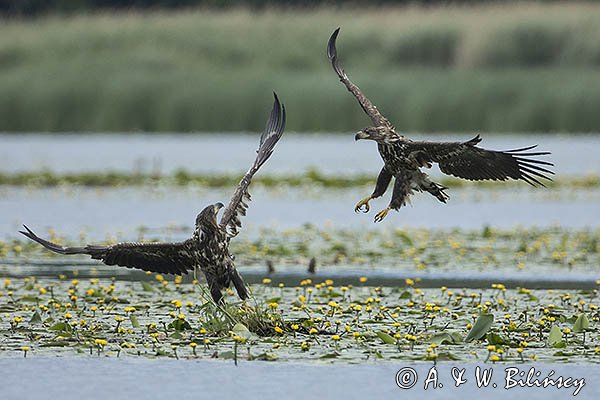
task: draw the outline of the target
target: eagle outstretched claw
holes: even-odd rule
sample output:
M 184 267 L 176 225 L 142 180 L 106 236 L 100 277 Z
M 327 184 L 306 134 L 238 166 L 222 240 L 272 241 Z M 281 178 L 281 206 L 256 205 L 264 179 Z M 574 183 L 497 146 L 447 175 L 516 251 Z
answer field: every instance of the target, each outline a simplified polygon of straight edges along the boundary
M 373 197 L 371 196 L 367 196 L 367 197 L 358 202 L 355 207 L 355 212 L 359 212 L 368 213 L 370 209 L 369 202 Z
M 386 217 L 388 213 L 391 209 L 391 207 L 386 207 L 386 208 L 382 210 L 375 215 L 374 220 L 375 223 L 380 222 Z

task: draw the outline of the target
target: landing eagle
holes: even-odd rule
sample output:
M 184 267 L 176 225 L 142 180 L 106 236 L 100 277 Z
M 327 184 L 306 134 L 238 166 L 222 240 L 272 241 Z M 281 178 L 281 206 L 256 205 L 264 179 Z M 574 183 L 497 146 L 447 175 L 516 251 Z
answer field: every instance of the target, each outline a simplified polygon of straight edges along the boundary
M 237 235 L 241 226 L 240 218 L 245 215 L 250 197 L 248 190 L 252 177 L 271 155 L 284 130 L 286 116 L 284 107 L 274 93 L 274 102 L 272 112 L 261 137 L 256 159 L 239 183 L 219 222 L 217 222 L 217 215 L 224 206 L 221 202 L 207 206 L 197 216 L 192 237 L 182 242 L 172 243 L 120 243 L 108 246 L 98 245 L 87 245 L 83 247 L 65 247 L 40 238 L 24 224 L 25 230 L 19 232 L 52 251 L 61 254 L 86 254 L 109 265 L 114 265 L 154 272 L 181 275 L 199 268 L 205 275 L 213 300 L 217 303 L 222 300 L 222 290 L 233 284 L 240 298 L 244 300 L 248 298 L 248 292 L 244 282 L 234 265 L 234 258 L 229 252 L 229 240 Z
M 445 204 L 448 199 L 447 188 L 430 180 L 427 174 L 420 170 L 424 167 L 429 168 L 436 162 L 441 171 L 446 174 L 469 180 L 494 180 L 505 181 L 509 179 L 522 180 L 533 186 L 544 186 L 541 180 L 551 180 L 552 171 L 543 166 L 554 166 L 550 162 L 529 158 L 551 154 L 547 152 L 531 152 L 537 145 L 506 151 L 487 150 L 476 146 L 481 140 L 479 135 L 466 142 L 430 142 L 410 140 L 396 131 L 394 127 L 350 79 L 339 64 L 336 47 L 336 40 L 341 28 L 337 28 L 331 36 L 328 43 L 327 54 L 333 68 L 340 80 L 358 101 L 363 110 L 371 119 L 373 125 L 356 133 L 355 140 L 368 139 L 377 142 L 379 152 L 384 162 L 372 194 L 357 203 L 355 211 L 369 212 L 369 201 L 384 195 L 393 177 L 395 179 L 391 201 L 387 207 L 375 215 L 375 222 L 381 222 L 391 209 L 398 210 L 406 204 L 413 192 L 428 192 Z

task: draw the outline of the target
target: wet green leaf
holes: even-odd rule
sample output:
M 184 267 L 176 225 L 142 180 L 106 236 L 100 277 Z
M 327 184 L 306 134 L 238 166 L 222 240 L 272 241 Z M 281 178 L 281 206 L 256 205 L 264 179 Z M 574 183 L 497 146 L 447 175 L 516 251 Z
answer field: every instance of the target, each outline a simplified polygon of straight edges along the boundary
M 236 323 L 233 328 L 232 330 L 234 334 L 246 339 L 252 338 L 252 334 L 246 326 L 240 323 Z
M 36 310 L 32 316 L 29 321 L 29 323 L 33 324 L 37 324 L 42 322 L 41 316 L 37 310 Z
M 559 351 L 558 351 L 552 354 L 555 356 L 560 357 L 571 357 L 575 354 L 571 352 Z
M 279 303 L 281 301 L 281 297 L 275 297 L 271 298 L 264 301 L 268 304 L 269 303 Z
M 457 344 L 463 342 L 463 339 L 461 334 L 457 332 L 440 332 L 435 334 L 429 339 L 429 343 L 442 344 Z
M 171 322 L 168 326 L 176 330 L 177 331 L 182 331 L 191 329 L 191 326 L 187 320 L 178 318 Z
M 547 341 L 549 346 L 554 347 L 562 342 L 562 333 L 559 327 L 555 325 L 552 325 L 552 326 L 549 333 L 548 339 Z
M 487 333 L 486 338 L 487 342 L 491 345 L 505 345 L 509 343 L 509 341 L 503 337 L 495 333 Z
M 573 326 L 573 332 L 578 333 L 584 332 L 584 331 L 589 329 L 590 324 L 588 318 L 585 313 L 581 313 L 577 318 Z
M 528 300 L 534 302 L 540 301 L 539 300 L 539 298 L 534 295 L 530 293 L 528 293 L 527 296 L 528 296 Z
M 479 340 L 488 332 L 492 325 L 495 317 L 491 314 L 481 313 L 475 323 L 465 338 L 465 342 L 468 343 L 474 340 Z
M 131 314 L 130 314 L 129 318 L 131 322 L 133 328 L 139 328 L 140 326 L 138 319 L 135 315 Z
M 383 343 L 388 344 L 396 344 L 396 340 L 393 337 L 386 333 L 381 331 L 380 331 L 376 333 L 379 338 L 381 339 Z
M 449 352 L 439 352 L 438 355 L 437 359 L 440 361 L 455 361 L 460 359 L 460 358 Z
M 58 331 L 65 331 L 68 329 L 68 325 L 67 324 L 63 322 L 58 322 L 60 323 L 57 323 L 48 328 L 49 330 Z
M 411 299 L 413 294 L 406 290 L 405 290 L 399 295 L 400 299 Z
M 141 283 L 142 287 L 145 292 L 154 292 L 155 290 L 155 289 L 149 282 L 143 281 Z

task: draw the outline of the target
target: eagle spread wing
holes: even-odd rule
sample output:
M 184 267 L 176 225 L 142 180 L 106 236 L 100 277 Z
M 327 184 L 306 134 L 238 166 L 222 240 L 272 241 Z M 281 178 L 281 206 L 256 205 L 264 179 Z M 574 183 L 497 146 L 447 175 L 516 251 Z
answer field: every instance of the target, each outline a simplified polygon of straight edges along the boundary
M 176 274 L 186 274 L 195 267 L 193 252 L 193 246 L 192 239 L 183 242 L 173 243 L 120 243 L 108 246 L 88 245 L 84 247 L 65 247 L 39 237 L 24 224 L 25 231 L 19 232 L 50 250 L 60 254 L 85 254 L 90 255 L 92 259 L 98 259 L 109 265 L 114 265 L 154 272 Z
M 281 137 L 284 131 L 286 118 L 285 108 L 280 102 L 276 94 L 274 92 L 274 102 L 272 111 L 263 133 L 262 133 L 256 159 L 239 183 L 233 196 L 224 212 L 220 222 L 220 227 L 226 231 L 231 238 L 237 235 L 241 226 L 241 217 L 246 215 L 246 211 L 248 207 L 247 201 L 251 199 L 248 189 L 253 176 L 272 154 L 274 147 Z
M 545 186 L 539 179 L 552 180 L 549 176 L 554 174 L 554 172 L 542 166 L 553 166 L 553 163 L 530 158 L 531 157 L 548 155 L 550 152 L 529 152 L 538 145 L 504 151 L 495 151 L 483 149 L 475 146 L 482 140 L 478 134 L 476 137 L 466 142 L 453 142 L 443 143 L 411 141 L 406 143 L 406 149 L 410 158 L 415 160 L 421 165 L 432 162 L 436 162 L 443 173 L 470 180 L 497 180 L 504 181 L 509 179 L 522 180 L 533 186 Z
M 336 45 L 336 40 L 340 30 L 339 26 L 331 36 L 328 43 L 327 54 L 334 70 L 340 79 L 340 80 L 358 101 L 364 111 L 371 119 L 374 126 L 385 126 L 393 129 L 392 124 L 381 114 L 377 108 L 348 77 L 338 61 Z

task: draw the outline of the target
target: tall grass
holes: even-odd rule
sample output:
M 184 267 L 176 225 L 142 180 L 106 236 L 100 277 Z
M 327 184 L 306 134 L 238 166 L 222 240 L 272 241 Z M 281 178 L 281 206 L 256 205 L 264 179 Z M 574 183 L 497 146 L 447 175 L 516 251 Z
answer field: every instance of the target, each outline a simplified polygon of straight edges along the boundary
M 146 131 L 261 130 L 268 112 L 271 90 L 276 90 L 288 106 L 290 130 L 354 130 L 369 123 L 358 106 L 337 80 L 324 56 L 327 37 L 336 26 L 344 27 L 337 46 L 347 73 L 401 129 L 424 131 L 598 131 L 600 127 L 600 23 L 600 5 L 583 4 L 565 5 L 512 4 L 461 8 L 320 9 L 309 11 L 268 10 L 260 13 L 245 10 L 160 13 L 102 14 L 72 17 L 49 17 L 28 21 L 6 20 L 0 23 L 0 130 L 9 131 Z

